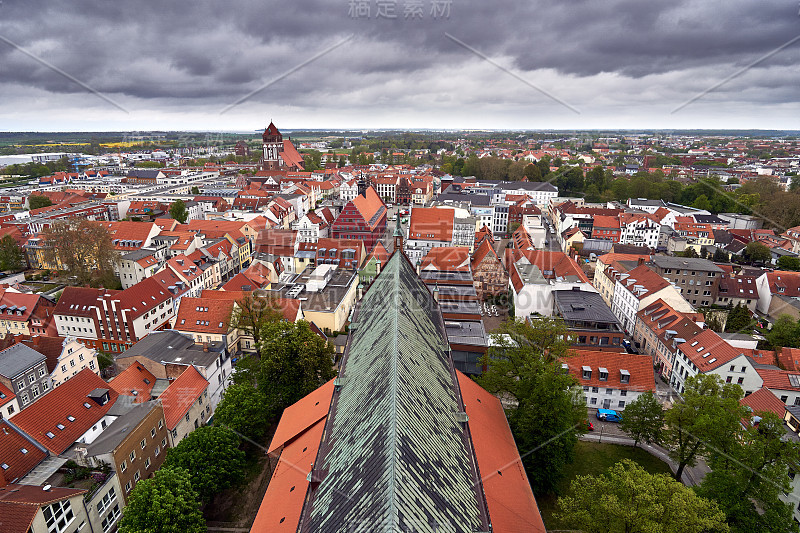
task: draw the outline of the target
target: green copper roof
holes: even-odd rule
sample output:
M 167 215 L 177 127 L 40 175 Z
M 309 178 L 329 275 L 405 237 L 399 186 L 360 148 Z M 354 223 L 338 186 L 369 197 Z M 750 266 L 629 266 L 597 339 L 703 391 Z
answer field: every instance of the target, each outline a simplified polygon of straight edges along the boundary
M 458 415 L 462 408 L 440 312 L 430 293 L 403 253 L 394 253 L 360 304 L 340 373 L 341 386 L 335 394 L 313 477 L 320 484 L 310 491 L 299 530 L 318 532 L 468 532 L 488 530 L 488 519 L 466 426 Z

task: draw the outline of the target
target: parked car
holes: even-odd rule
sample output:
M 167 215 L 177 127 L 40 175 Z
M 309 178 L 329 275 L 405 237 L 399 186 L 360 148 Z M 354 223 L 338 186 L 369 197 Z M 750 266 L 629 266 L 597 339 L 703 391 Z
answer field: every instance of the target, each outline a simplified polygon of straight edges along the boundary
M 597 419 L 602 421 L 611 422 L 622 422 L 622 416 L 614 410 L 606 409 L 598 409 L 596 415 Z

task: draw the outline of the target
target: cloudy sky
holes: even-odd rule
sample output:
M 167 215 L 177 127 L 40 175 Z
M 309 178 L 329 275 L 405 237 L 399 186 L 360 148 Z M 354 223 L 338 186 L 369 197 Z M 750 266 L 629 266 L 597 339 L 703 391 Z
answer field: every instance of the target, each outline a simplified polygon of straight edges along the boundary
M 256 130 L 272 119 L 282 128 L 572 129 L 577 128 L 735 128 L 800 129 L 800 21 L 798 0 L 520 0 L 516 1 L 416 0 L 215 0 L 174 1 L 166 0 L 0 0 L 0 131 L 47 130 Z

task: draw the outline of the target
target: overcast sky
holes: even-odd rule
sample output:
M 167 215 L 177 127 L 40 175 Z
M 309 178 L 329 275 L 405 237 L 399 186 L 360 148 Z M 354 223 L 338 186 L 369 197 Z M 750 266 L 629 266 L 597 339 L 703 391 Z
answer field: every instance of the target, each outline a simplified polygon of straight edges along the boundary
M 318 128 L 564 129 L 583 128 L 735 128 L 800 129 L 800 21 L 798 0 L 520 0 L 516 1 L 406 0 L 171 1 L 167 0 L 0 0 L 0 131 L 42 130 L 256 130 L 273 119 L 281 129 Z

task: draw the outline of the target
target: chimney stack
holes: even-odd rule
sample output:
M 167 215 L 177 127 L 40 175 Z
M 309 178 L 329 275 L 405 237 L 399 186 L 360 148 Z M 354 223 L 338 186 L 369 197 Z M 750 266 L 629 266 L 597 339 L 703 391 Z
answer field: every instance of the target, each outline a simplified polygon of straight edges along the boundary
M 209 347 L 208 342 L 204 342 L 203 345 L 203 352 L 207 352 L 209 351 Z
M 644 257 L 639 257 L 638 262 L 638 266 L 644 265 L 645 261 Z

